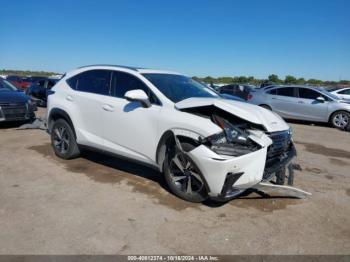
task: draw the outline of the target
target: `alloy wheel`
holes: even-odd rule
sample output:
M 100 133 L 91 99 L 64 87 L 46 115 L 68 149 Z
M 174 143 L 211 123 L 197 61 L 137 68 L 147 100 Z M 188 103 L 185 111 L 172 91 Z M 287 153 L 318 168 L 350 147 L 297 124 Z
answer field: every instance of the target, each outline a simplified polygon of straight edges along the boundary
M 204 184 L 199 171 L 197 167 L 193 163 L 185 153 L 179 153 L 174 156 L 170 162 L 170 176 L 173 184 L 181 191 L 187 194 L 191 195 L 191 194 L 200 192 L 203 188 Z
M 333 121 L 334 125 L 340 128 L 345 128 L 349 123 L 349 118 L 347 114 L 343 113 L 339 113 L 334 116 Z
M 67 131 L 66 127 L 62 126 L 57 126 L 59 127 L 55 127 L 53 131 L 54 133 L 54 145 L 57 151 L 58 151 L 62 154 L 66 154 L 69 149 L 70 143 L 69 138 L 69 134 Z

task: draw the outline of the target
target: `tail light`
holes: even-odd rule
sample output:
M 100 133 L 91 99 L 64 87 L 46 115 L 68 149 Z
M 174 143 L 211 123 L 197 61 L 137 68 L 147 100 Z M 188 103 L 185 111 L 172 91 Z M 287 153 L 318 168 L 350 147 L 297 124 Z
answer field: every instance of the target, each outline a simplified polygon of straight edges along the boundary
M 252 94 L 248 94 L 247 99 L 247 100 L 251 100 L 253 97 L 253 95 Z

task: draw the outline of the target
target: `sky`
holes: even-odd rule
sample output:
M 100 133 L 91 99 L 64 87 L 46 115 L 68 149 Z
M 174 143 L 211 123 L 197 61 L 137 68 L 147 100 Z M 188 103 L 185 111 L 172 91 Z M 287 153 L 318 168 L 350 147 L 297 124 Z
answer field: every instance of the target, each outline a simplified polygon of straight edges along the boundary
M 252 76 L 262 79 L 273 73 L 283 78 L 288 74 L 299 77 L 329 80 L 350 79 L 350 1 L 346 0 L 222 0 L 218 1 L 210 0 L 138 0 L 110 1 L 72 0 L 20 1 L 12 0 L 0 2 L 0 69 L 33 70 L 52 71 L 62 73 L 83 65 L 96 64 L 113 64 L 172 70 L 193 76 Z

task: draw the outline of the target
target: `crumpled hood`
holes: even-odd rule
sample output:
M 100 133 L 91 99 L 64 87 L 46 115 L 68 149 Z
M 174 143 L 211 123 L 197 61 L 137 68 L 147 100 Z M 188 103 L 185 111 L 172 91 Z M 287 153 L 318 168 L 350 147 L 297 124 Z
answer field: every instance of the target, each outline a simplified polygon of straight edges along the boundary
M 10 91 L 0 91 L 0 103 L 26 103 L 29 99 L 29 97 L 22 92 Z
M 217 98 L 189 98 L 176 103 L 175 106 L 178 109 L 183 109 L 200 107 L 209 106 L 214 106 L 234 115 L 249 122 L 260 125 L 264 126 L 268 132 L 272 132 L 288 130 L 289 128 L 288 124 L 279 116 L 271 111 L 255 105 L 250 104 L 243 102 L 236 101 Z

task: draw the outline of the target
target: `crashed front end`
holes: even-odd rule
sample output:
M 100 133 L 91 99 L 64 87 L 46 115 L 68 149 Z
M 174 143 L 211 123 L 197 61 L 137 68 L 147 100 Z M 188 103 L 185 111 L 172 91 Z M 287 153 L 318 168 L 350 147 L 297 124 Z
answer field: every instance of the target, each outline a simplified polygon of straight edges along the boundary
M 261 182 L 278 181 L 280 176 L 285 176 L 285 170 L 291 170 L 292 162 L 296 155 L 296 151 L 291 138 L 291 132 L 289 128 L 285 130 L 274 132 L 267 132 L 262 125 L 254 124 L 226 112 L 216 107 L 211 106 L 186 109 L 184 111 L 208 118 L 222 129 L 222 132 L 200 139 L 199 146 L 187 153 L 193 160 L 201 171 L 206 183 L 210 197 L 219 200 L 227 200 L 237 196 L 246 190 L 255 186 Z

